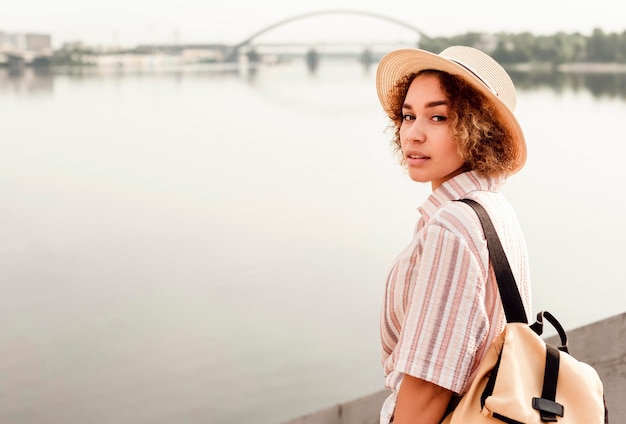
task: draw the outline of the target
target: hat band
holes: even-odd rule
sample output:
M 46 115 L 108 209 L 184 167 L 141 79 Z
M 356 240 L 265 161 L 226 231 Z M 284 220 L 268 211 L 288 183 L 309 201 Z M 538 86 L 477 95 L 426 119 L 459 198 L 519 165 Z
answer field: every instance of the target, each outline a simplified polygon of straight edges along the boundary
M 470 68 L 466 65 L 461 62 L 458 61 L 451 58 L 446 58 L 449 60 L 459 65 L 465 69 L 473 75 L 483 83 L 494 95 L 498 96 L 498 92 L 486 81 L 477 74 Z

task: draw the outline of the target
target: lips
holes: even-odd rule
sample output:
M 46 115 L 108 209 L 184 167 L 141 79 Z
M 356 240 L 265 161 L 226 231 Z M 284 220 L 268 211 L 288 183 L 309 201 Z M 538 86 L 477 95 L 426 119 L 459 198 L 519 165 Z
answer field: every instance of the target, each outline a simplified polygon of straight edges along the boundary
M 409 162 L 419 162 L 430 159 L 430 156 L 427 155 L 423 153 L 414 151 L 410 151 L 406 152 L 405 157 Z

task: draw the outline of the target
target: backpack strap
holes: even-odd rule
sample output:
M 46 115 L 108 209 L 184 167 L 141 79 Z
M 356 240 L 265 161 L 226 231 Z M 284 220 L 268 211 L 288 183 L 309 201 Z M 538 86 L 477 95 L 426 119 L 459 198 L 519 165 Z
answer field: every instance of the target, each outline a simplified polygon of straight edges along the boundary
M 557 416 L 563 417 L 564 413 L 564 406 L 555 401 L 557 388 L 559 365 L 560 367 L 560 351 L 556 348 L 546 343 L 546 361 L 541 398 L 533 397 L 532 402 L 532 407 L 540 412 L 542 422 L 557 422 Z
M 487 212 L 481 204 L 471 199 L 464 198 L 457 200 L 471 206 L 478 216 L 482 226 L 487 243 L 490 258 L 497 281 L 500 295 L 502 301 L 507 322 L 510 323 L 529 323 L 521 297 L 507 258 L 495 228 Z
M 522 300 L 508 261 L 494 226 L 488 214 L 482 205 L 471 199 L 460 199 L 459 201 L 467 204 L 475 210 L 481 223 L 487 242 L 490 257 L 496 278 L 506 317 L 508 323 L 528 323 Z M 532 407 L 539 411 L 542 422 L 557 422 L 557 416 L 563 417 L 565 407 L 555 401 L 560 361 L 560 350 L 546 343 L 546 360 L 541 398 L 536 397 L 532 398 Z M 555 318 L 549 313 L 545 311 L 538 314 L 536 323 L 529 327 L 539 335 L 543 332 L 543 317 L 555 326 L 561 338 L 562 345 L 561 349 L 567 353 L 567 340 L 564 330 Z M 490 380 L 481 401 L 484 406 L 484 398 L 492 393 L 497 369 Z

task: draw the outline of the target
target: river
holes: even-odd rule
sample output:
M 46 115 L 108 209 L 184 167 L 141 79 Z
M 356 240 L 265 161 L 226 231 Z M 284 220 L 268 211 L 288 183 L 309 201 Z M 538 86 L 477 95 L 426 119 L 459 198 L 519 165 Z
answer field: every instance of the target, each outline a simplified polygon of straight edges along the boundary
M 409 239 L 429 186 L 412 183 L 392 158 L 385 118 L 375 97 L 374 72 L 355 63 L 330 61 L 311 74 L 301 62 L 260 68 L 256 73 L 218 72 L 208 67 L 122 72 L 87 71 L 13 75 L 0 68 L 0 194 L 0 420 L 5 424 L 240 423 L 273 424 L 381 389 L 383 384 L 378 345 L 378 317 L 384 279 L 392 260 Z M 505 192 L 518 213 L 530 250 L 535 310 L 548 309 L 569 329 L 626 311 L 626 286 L 621 270 L 626 236 L 623 161 L 626 152 L 624 75 L 597 75 L 547 79 L 518 74 L 518 115 L 527 137 L 529 156 L 527 166 L 507 183 Z

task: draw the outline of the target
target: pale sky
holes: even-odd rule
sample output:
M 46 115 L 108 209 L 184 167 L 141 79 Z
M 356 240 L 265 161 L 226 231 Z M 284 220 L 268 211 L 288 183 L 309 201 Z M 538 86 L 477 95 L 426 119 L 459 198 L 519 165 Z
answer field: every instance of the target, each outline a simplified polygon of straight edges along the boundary
M 621 32 L 626 30 L 626 3 L 609 0 L 598 0 L 582 2 L 569 0 L 528 0 L 513 2 L 502 0 L 471 1 L 455 0 L 436 2 L 397 0 L 317 0 L 313 1 L 291 0 L 114 0 L 99 1 L 78 0 L 0 0 L 0 31 L 47 33 L 51 34 L 55 48 L 68 41 L 80 41 L 94 45 L 135 45 L 141 43 L 212 43 L 236 43 L 257 31 L 280 20 L 308 12 L 330 9 L 352 9 L 378 13 L 413 24 L 429 36 L 446 36 L 460 34 L 470 31 L 485 32 L 517 32 L 528 31 L 538 34 L 552 34 L 559 31 L 589 33 L 597 26 L 607 32 Z M 313 31 L 320 38 L 322 34 L 345 37 L 348 33 L 355 38 L 386 36 L 401 38 L 406 34 L 399 28 L 371 18 L 331 15 L 299 21 L 267 35 L 287 42 L 291 33 Z

